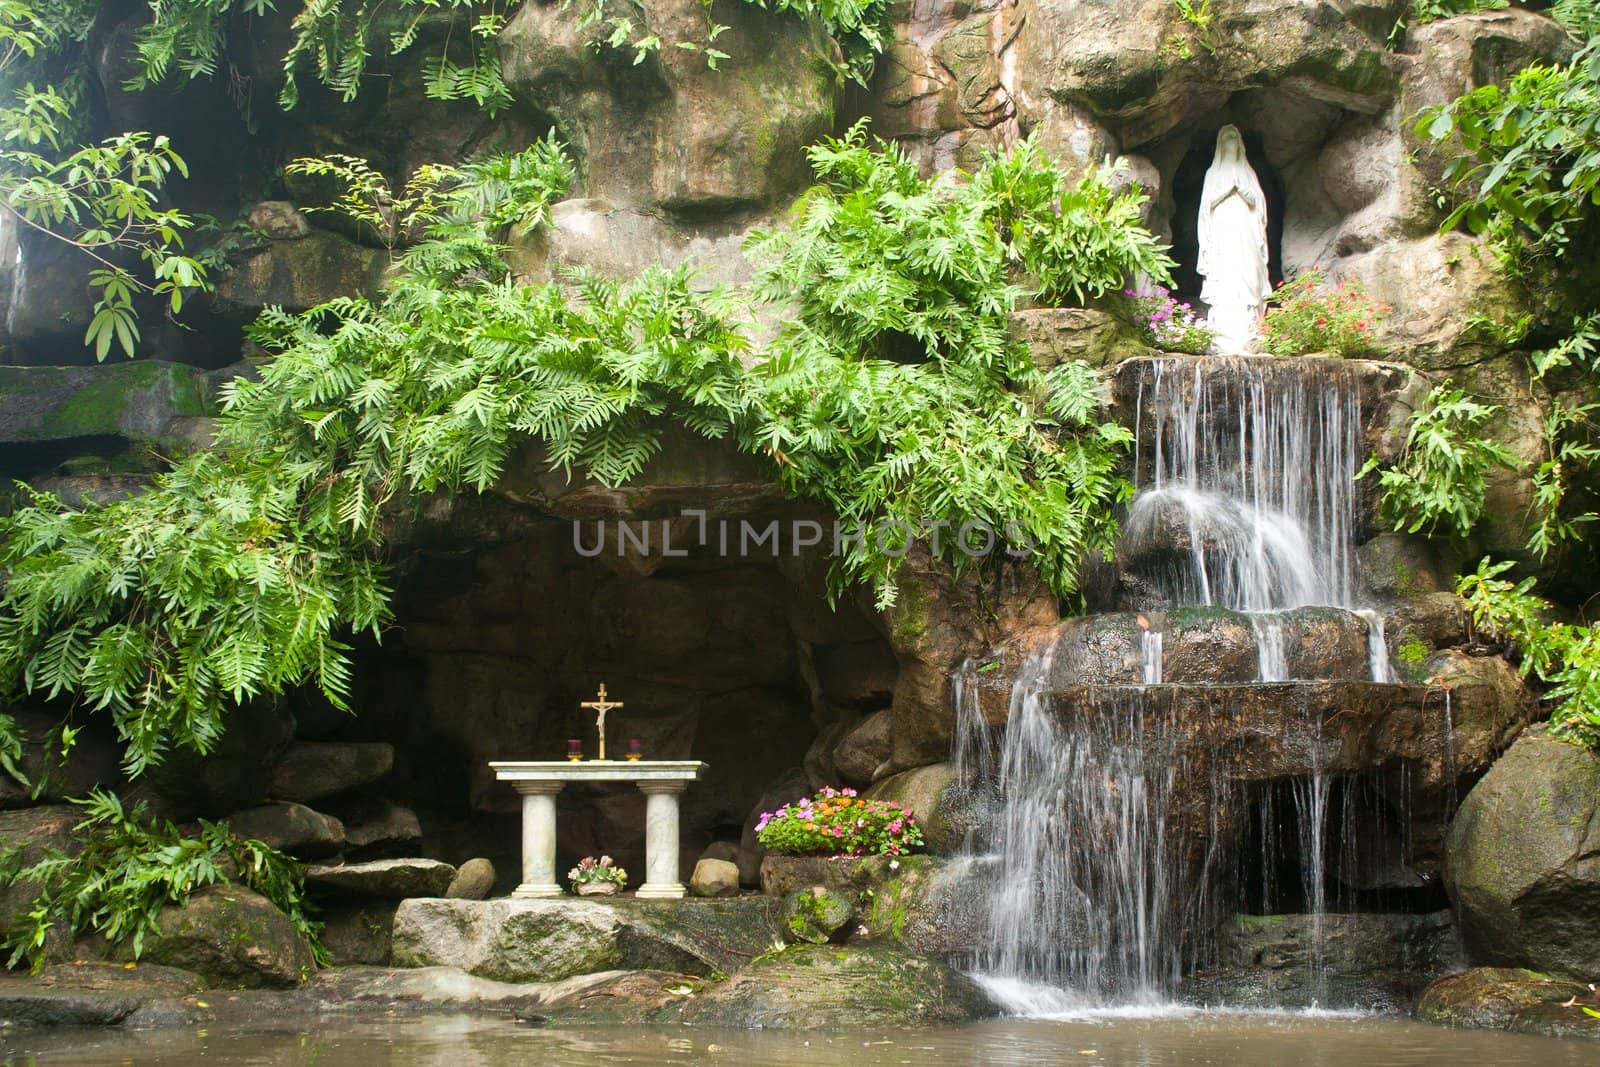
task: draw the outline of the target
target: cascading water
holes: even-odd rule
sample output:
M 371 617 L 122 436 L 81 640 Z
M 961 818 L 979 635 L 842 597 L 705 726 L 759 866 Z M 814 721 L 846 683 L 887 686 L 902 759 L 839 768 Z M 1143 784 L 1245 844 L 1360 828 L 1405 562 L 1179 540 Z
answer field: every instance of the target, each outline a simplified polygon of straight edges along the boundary
M 1182 863 L 1169 854 L 1168 811 L 1182 755 L 1163 725 L 1147 720 L 1141 687 L 1121 687 L 1115 698 L 1066 718 L 1055 714 L 1043 686 L 1051 671 L 1053 646 L 1047 645 L 1031 654 L 1012 689 L 1003 745 L 997 750 L 989 743 L 989 726 L 970 704 L 959 718 L 955 758 L 964 780 L 992 783 L 979 797 L 985 839 L 1003 844 L 986 875 L 992 880 L 980 952 L 969 964 L 1013 1004 L 1021 994 L 1040 1004 L 1040 986 L 1055 992 L 1042 1000 L 1057 1010 L 1107 1001 L 1155 1002 L 1170 996 L 1182 977 L 1187 937 L 1202 925 L 1194 919 L 1207 900 L 1196 895 Z M 970 678 L 960 691 L 972 692 Z
M 1249 613 L 1260 645 L 1261 681 L 1285 680 L 1281 621 L 1269 613 L 1318 604 L 1357 611 L 1354 576 L 1355 476 L 1361 455 L 1361 407 L 1357 375 L 1336 363 L 1300 364 L 1269 359 L 1140 360 L 1136 407 L 1136 479 L 1141 486 L 1125 522 L 1124 541 L 1142 561 L 1155 561 L 1146 576 L 1156 595 L 1171 606 L 1216 606 Z M 1368 614 L 1373 681 L 1392 681 L 1380 617 Z
M 1229 813 L 1247 810 L 1220 757 L 1209 761 L 1210 781 L 1188 779 L 1183 788 L 1209 790 L 1205 855 L 1195 856 L 1196 827 L 1189 825 L 1184 849 L 1174 845 L 1173 821 L 1195 817 L 1174 801 L 1188 768 L 1181 718 L 1150 714 L 1149 696 L 1166 690 L 1162 631 L 1139 616 L 1139 686 L 1101 686 L 1096 695 L 1062 704 L 1050 690 L 1055 645 L 1047 641 L 1028 656 L 1013 684 L 1001 741 L 977 707 L 975 675 L 958 680 L 959 713 L 953 760 L 980 813 L 967 851 L 990 879 L 982 950 L 969 963 L 1014 1008 L 1067 1010 L 1098 1003 L 1150 1002 L 1172 995 L 1216 926 Z M 1140 488 L 1126 519 L 1119 555 L 1128 607 L 1153 610 L 1208 606 L 1246 612 L 1256 637 L 1261 682 L 1291 680 L 1289 612 L 1308 605 L 1341 608 L 1366 618 L 1370 678 L 1392 683 L 1381 615 L 1359 609 L 1355 589 L 1356 474 L 1362 425 L 1357 374 L 1337 362 L 1210 358 L 1137 361 L 1136 481 Z M 1295 833 L 1284 838 L 1263 818 L 1262 850 L 1298 849 L 1300 900 L 1313 916 L 1310 989 L 1322 990 L 1320 916 L 1327 906 L 1330 776 L 1321 770 L 1319 731 L 1308 722 L 1297 726 L 1310 747 L 1312 774 L 1292 782 Z M 1262 860 L 1261 900 L 1278 900 L 1270 882 L 1271 860 Z
M 1141 682 L 1146 685 L 1160 684 L 1163 680 L 1163 650 L 1164 640 L 1162 632 L 1153 628 L 1145 628 L 1141 635 Z

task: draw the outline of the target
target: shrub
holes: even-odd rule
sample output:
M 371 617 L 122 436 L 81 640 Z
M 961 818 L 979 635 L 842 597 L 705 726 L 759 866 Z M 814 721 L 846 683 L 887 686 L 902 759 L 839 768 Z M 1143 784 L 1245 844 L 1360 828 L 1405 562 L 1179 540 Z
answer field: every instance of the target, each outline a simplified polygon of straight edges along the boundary
M 1149 343 L 1163 351 L 1200 355 L 1208 352 L 1216 336 L 1205 318 L 1196 314 L 1189 303 L 1177 301 L 1166 288 L 1158 286 L 1150 289 L 1126 289 L 1123 294 L 1133 299 L 1135 322 L 1142 328 Z
M 183 905 L 197 889 L 210 884 L 234 882 L 261 894 L 286 914 L 298 932 L 309 940 L 319 963 L 326 959 L 317 937 L 321 927 L 307 916 L 300 866 L 259 840 L 238 837 L 224 824 L 200 820 L 198 837 L 184 836 L 169 822 L 151 820 L 144 801 L 129 809 L 112 793 L 94 789 L 87 798 L 70 801 L 86 812 L 73 831 L 85 847 L 75 858 L 52 848 L 39 863 L 20 869 L 12 860 L 0 874 L 0 886 L 30 883 L 39 888 L 31 904 L 10 919 L 3 946 L 11 950 L 8 967 L 26 958 L 36 972 L 43 964 L 48 935 L 59 923 L 73 935 L 93 930 L 112 942 L 130 941 L 135 959 L 142 953 L 145 936 L 158 931 L 157 918 L 164 905 Z
M 914 815 L 896 802 L 859 799 L 854 789 L 835 790 L 827 786 L 812 798 L 802 799 L 775 812 L 762 814 L 757 827 L 757 838 L 765 849 L 791 855 L 904 855 L 922 848 L 924 840 Z
M 1486 477 L 1492 466 L 1515 468 L 1518 457 L 1484 433 L 1485 424 L 1500 408 L 1474 401 L 1448 379 L 1433 388 L 1422 407 L 1412 415 L 1399 462 L 1378 476 L 1381 489 L 1380 514 L 1396 530 L 1433 535 L 1442 521 L 1448 531 L 1459 537 L 1465 538 L 1481 518 L 1485 501 Z M 1358 480 L 1380 468 L 1375 455 L 1358 471 Z
M 1330 291 L 1325 289 L 1325 276 L 1319 267 L 1303 271 L 1282 285 L 1272 295 L 1260 329 L 1261 344 L 1266 351 L 1276 356 L 1295 356 L 1313 353 L 1328 353 L 1341 356 L 1359 355 L 1373 350 L 1372 331 L 1391 308 L 1369 301 L 1360 282 L 1342 282 Z
M 591 856 L 583 858 L 576 867 L 569 870 L 568 878 L 573 887 L 585 884 L 614 883 L 620 888 L 626 886 L 627 874 L 625 869 L 617 866 L 609 855 L 603 855 L 597 859 Z

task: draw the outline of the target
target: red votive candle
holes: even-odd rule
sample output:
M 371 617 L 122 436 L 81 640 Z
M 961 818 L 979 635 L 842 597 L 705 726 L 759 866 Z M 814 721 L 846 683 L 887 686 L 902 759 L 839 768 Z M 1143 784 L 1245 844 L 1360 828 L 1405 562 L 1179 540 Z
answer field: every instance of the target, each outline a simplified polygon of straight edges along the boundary
M 567 757 L 569 761 L 581 761 L 583 758 L 581 739 L 568 739 L 567 746 Z
M 640 738 L 630 738 L 628 742 L 627 753 L 627 759 L 630 761 L 639 761 L 642 757 L 642 744 Z

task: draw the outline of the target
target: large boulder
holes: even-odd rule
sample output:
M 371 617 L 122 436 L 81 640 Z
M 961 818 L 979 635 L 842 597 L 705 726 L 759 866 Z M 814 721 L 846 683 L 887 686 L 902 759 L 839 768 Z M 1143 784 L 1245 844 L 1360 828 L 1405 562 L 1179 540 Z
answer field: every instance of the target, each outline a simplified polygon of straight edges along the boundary
M 1013 90 L 1022 124 L 1029 126 L 1050 103 L 1081 106 L 1117 135 L 1125 149 L 1156 140 L 1194 115 L 1223 106 L 1232 93 L 1255 89 L 1270 90 L 1278 108 L 1296 112 L 1335 108 L 1376 114 L 1388 104 L 1396 88 L 1395 62 L 1380 41 L 1350 23 L 1335 4 L 1284 4 L 1268 0 L 1239 0 L 1216 4 L 1208 30 L 1193 26 L 1169 0 L 1069 0 L 1030 6 L 1015 43 Z
M 68 442 L 78 439 L 114 437 L 128 441 L 170 445 L 187 441 L 206 409 L 203 374 L 186 365 L 142 358 L 90 367 L 0 367 L 0 449 Z
M 393 962 L 400 966 L 456 966 L 474 975 L 511 982 L 555 981 L 574 976 L 618 969 L 654 969 L 693 975 L 731 972 L 770 947 L 774 937 L 770 902 L 757 897 L 687 902 L 601 901 L 590 899 L 407 900 L 400 906 L 394 921 Z
M 297 742 L 289 747 L 272 773 L 271 787 L 273 798 L 308 803 L 343 793 L 376 782 L 392 769 L 394 758 L 393 745 L 381 742 Z
M 1060 614 L 1058 604 L 1031 567 L 1021 562 L 1004 561 L 986 589 L 972 574 L 958 580 L 946 563 L 932 558 L 926 546 L 917 544 L 903 558 L 896 579 L 899 586 L 897 599 L 879 617 L 900 667 L 890 712 L 893 726 L 889 771 L 905 770 L 948 759 L 955 730 L 956 684 L 962 665 L 994 645 L 1000 634 L 1056 622 Z
M 561 277 L 564 270 L 582 269 L 617 278 L 630 278 L 651 267 L 674 268 L 687 263 L 693 267 L 695 288 L 738 285 L 748 281 L 754 266 L 741 250 L 752 226 L 743 218 L 738 225 L 697 220 L 674 220 L 647 208 L 621 205 L 593 197 L 563 200 L 552 207 L 549 223 L 531 231 L 515 230 L 511 238 L 510 262 L 518 275 L 536 283 Z
M 219 276 L 209 309 L 235 326 L 252 321 L 264 307 L 278 306 L 290 311 L 302 311 L 338 297 L 373 296 L 382 288 L 391 261 L 384 250 L 367 247 L 325 230 L 292 229 L 280 211 L 267 216 L 259 210 L 251 216 L 274 228 L 277 235 L 240 250 L 232 258 L 228 269 Z
M 1558 1037 L 1600 1037 L 1600 1017 L 1592 1013 L 1600 1008 L 1593 986 L 1522 969 L 1479 967 L 1441 978 L 1428 987 L 1420 997 L 1415 1010 L 1418 1019 L 1445 1026 L 1496 1029 Z
M 345 844 L 344 828 L 339 820 L 299 804 L 282 802 L 257 806 L 234 813 L 227 819 L 233 831 L 243 837 L 261 840 L 271 847 L 304 859 L 322 858 L 338 853 Z
M 315 969 L 310 945 L 282 912 L 265 897 L 237 885 L 216 885 L 199 890 L 184 905 L 167 905 L 158 916 L 159 932 L 145 938 L 141 960 L 198 973 L 213 985 L 240 987 L 293 986 L 305 980 Z M 132 959 L 132 945 L 124 941 L 113 950 L 119 958 Z
M 870 1027 L 916 1027 L 972 1021 L 997 1014 L 997 1008 L 972 980 L 936 959 L 887 946 L 806 945 L 754 961 L 730 979 L 658 1012 L 658 1021 L 727 1027 L 819 1030 Z
M 888 763 L 892 750 L 892 737 L 893 721 L 890 712 L 886 709 L 869 715 L 847 731 L 832 748 L 831 759 L 834 767 L 844 779 L 861 784 L 872 782 L 879 769 Z
M 1556 741 L 1540 730 L 1527 733 L 1500 758 L 1466 797 L 1450 829 L 1445 882 L 1459 915 L 1462 934 L 1475 960 L 1501 966 L 1524 966 L 1575 979 L 1592 980 L 1600 976 L 1600 928 L 1593 920 L 1600 911 L 1600 755 L 1581 747 Z
M 964 857 L 913 856 L 902 860 L 892 877 L 878 885 L 863 899 L 860 938 L 886 939 L 914 952 L 946 957 L 974 957 L 989 945 L 987 934 L 988 901 L 998 874 L 994 861 Z
M 600 25 L 583 28 L 559 3 L 522 4 L 497 39 L 506 82 L 520 104 L 553 117 L 577 155 L 583 192 L 615 203 L 702 213 L 777 204 L 804 186 L 809 178 L 803 150 L 832 127 L 835 79 L 830 63 L 838 51 L 818 20 L 784 17 L 728 0 L 715 3 L 708 16 L 727 28 L 715 45 L 730 56 L 722 70 L 709 69 L 704 55 L 674 46 L 703 39 L 708 11 L 698 0 L 645 0 L 634 13 L 640 34 L 657 36 L 663 45 L 637 63 L 632 49 L 601 45 L 611 29 Z

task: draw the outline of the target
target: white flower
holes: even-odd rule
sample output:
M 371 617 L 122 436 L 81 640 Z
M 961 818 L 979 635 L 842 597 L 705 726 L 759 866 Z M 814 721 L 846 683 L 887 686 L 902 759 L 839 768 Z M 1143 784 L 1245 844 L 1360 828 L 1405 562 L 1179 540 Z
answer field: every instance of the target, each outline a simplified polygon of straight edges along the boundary
M 898 860 L 891 860 L 889 867 L 892 870 L 897 870 L 900 865 Z

